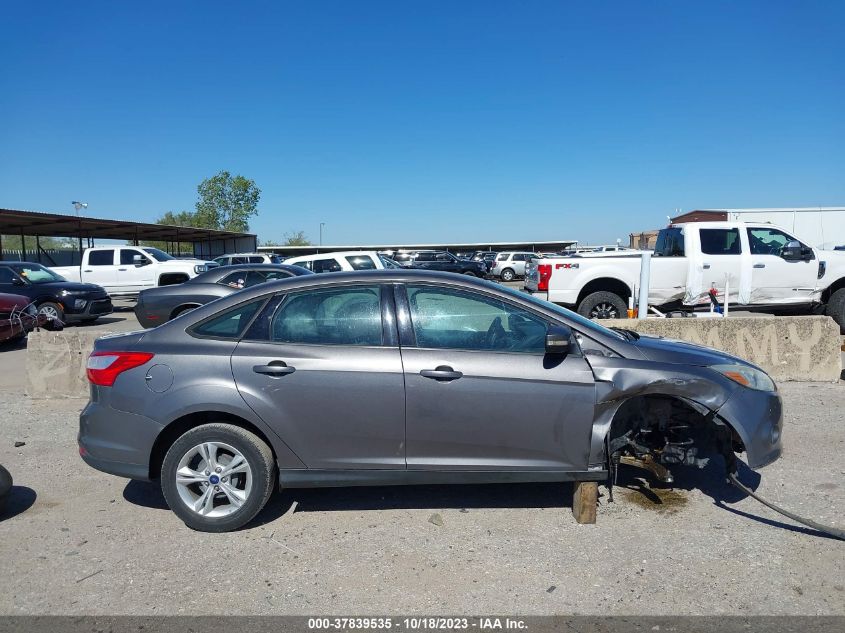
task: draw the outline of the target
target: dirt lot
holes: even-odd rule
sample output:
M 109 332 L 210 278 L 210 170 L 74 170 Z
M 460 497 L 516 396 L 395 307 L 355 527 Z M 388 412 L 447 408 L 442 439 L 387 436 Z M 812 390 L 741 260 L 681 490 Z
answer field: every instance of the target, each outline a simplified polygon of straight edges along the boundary
M 0 529 L 0 614 L 118 614 L 511 613 L 534 614 L 845 614 L 845 545 L 789 523 L 753 500 L 742 499 L 722 483 L 718 465 L 701 471 L 679 471 L 676 490 L 650 489 L 630 473 L 624 474 L 613 505 L 603 495 L 597 526 L 576 525 L 570 514 L 568 485 L 531 485 L 295 490 L 277 494 L 256 522 L 234 534 L 210 535 L 190 531 L 166 509 L 160 491 L 152 484 L 132 483 L 91 470 L 76 455 L 75 435 L 81 400 L 30 402 L 9 385 L 15 370 L 7 351 L 0 357 L 6 388 L 0 387 L 0 418 L 4 427 L 0 447 L 0 461 L 13 473 L 17 487 Z M 845 388 L 839 384 L 783 384 L 786 403 L 785 458 L 763 470 L 759 492 L 798 512 L 841 527 L 845 500 L 845 436 L 841 414 L 845 407 Z M 754 484 L 757 476 L 746 469 L 743 479 Z

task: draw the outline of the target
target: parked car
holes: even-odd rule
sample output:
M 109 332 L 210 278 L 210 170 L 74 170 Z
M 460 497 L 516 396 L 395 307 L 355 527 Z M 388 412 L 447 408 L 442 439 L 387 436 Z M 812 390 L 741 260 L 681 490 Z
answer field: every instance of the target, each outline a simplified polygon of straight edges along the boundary
M 53 271 L 37 263 L 27 262 L 0 261 L 0 292 L 24 296 L 37 307 L 37 312 L 58 323 L 92 322 L 113 311 L 112 300 L 101 286 L 68 281 Z
M 498 251 L 477 251 L 472 255 L 471 259 L 475 261 L 495 261 L 497 254 L 498 256 Z
M 220 266 L 224 266 L 244 264 L 258 264 L 262 263 L 273 264 L 281 264 L 284 260 L 277 255 L 272 253 L 240 253 L 236 254 L 229 254 L 215 258 L 213 262 Z
M 748 309 L 812 309 L 821 305 L 845 332 L 845 253 L 812 248 L 787 231 L 771 224 L 732 222 L 699 222 L 670 225 L 659 232 L 650 265 L 649 305 L 671 309 L 673 306 L 707 304 L 711 286 L 723 293 L 728 280 L 728 303 Z M 638 251 L 618 253 L 583 254 L 564 259 L 538 260 L 526 277 L 526 289 L 541 298 L 576 309 L 580 314 L 594 318 L 613 318 L 625 315 L 633 287 L 639 284 L 641 257 Z
M 35 306 L 28 297 L 19 295 L 0 293 L 0 343 L 19 340 L 25 338 L 27 334 L 37 327 L 46 325 L 48 321 L 47 317 L 38 313 Z
M 69 280 L 96 284 L 102 287 L 113 297 L 135 297 L 142 289 L 181 283 L 217 265 L 216 263 L 197 259 L 178 259 L 158 249 L 150 247 L 120 246 L 122 247 L 95 247 L 86 249 L 83 254 L 81 266 L 52 267 L 53 271 Z
M 373 251 L 343 251 L 287 258 L 285 263 L 300 266 L 317 273 L 363 270 L 379 270 L 391 267 L 394 263 L 383 255 Z
M 508 287 L 464 276 L 413 270 L 388 270 L 294 277 L 249 288 L 196 309 L 155 329 L 99 338 L 87 362 L 92 397 L 80 416 L 79 453 L 91 467 L 123 477 L 159 481 L 168 506 L 191 528 L 215 532 L 235 529 L 253 519 L 277 487 L 608 480 L 622 456 L 651 459 L 661 463 L 703 466 L 709 454 L 721 454 L 730 473 L 736 472 L 736 452 L 745 452 L 748 467 L 759 469 L 781 455 L 782 402 L 772 380 L 760 368 L 726 353 L 671 340 L 608 329 L 577 314 Z
M 263 283 L 295 276 L 313 274 L 308 270 L 299 266 L 272 264 L 244 264 L 214 268 L 178 286 L 166 286 L 144 290 L 140 293 L 134 312 L 141 326 L 145 328 L 156 327 L 184 313 L 214 300 L 234 293 L 239 290 Z
M 508 282 L 525 275 L 525 268 L 527 262 L 537 258 L 536 254 L 532 252 L 509 252 L 498 253 L 490 273 L 495 277 L 501 278 L 504 281 Z
M 485 278 L 489 273 L 487 263 L 465 259 L 461 259 L 446 251 L 422 250 L 413 252 L 410 265 L 411 268 L 433 271 L 449 272 Z

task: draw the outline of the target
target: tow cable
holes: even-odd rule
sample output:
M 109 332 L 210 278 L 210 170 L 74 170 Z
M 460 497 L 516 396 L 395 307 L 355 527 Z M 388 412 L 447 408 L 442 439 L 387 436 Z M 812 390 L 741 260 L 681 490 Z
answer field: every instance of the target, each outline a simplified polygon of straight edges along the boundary
M 828 535 L 841 540 L 845 540 L 845 530 L 822 525 L 811 520 L 803 518 L 776 505 L 766 500 L 744 485 L 737 478 L 735 473 L 729 472 L 727 475 L 727 482 L 731 484 L 749 496 L 778 513 L 791 519 L 796 522 Z

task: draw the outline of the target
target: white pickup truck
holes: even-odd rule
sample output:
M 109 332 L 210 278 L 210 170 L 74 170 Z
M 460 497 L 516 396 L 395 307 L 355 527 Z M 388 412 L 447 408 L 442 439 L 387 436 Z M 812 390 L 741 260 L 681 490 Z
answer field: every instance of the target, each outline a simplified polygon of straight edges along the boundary
M 197 259 L 177 259 L 156 248 L 137 246 L 106 246 L 89 248 L 84 251 L 81 266 L 51 267 L 54 272 L 69 280 L 96 284 L 102 287 L 113 297 L 135 297 L 142 289 L 181 283 L 217 265 L 216 263 Z
M 649 305 L 668 308 L 709 303 L 708 291 L 715 286 L 722 301 L 727 284 L 729 304 L 753 309 L 822 308 L 845 330 L 845 252 L 822 250 L 810 247 L 786 231 L 771 224 L 735 222 L 699 222 L 671 225 L 659 232 L 650 265 Z M 570 307 L 591 318 L 625 317 L 629 299 L 640 282 L 641 255 L 621 253 L 617 256 L 592 257 L 588 254 L 535 260 L 526 272 L 525 290 L 554 303 Z

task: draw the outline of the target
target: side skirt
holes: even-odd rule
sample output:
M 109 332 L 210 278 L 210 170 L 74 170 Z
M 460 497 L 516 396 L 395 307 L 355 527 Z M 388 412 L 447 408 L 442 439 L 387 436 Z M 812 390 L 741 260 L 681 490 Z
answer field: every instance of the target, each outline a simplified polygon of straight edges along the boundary
M 605 481 L 608 476 L 607 470 L 577 471 L 456 471 L 374 469 L 368 470 L 328 470 L 292 469 L 279 471 L 279 486 L 286 488 L 409 485 L 525 483 L 584 481 Z

